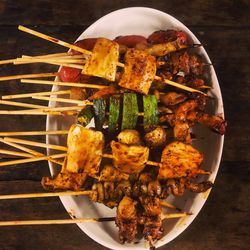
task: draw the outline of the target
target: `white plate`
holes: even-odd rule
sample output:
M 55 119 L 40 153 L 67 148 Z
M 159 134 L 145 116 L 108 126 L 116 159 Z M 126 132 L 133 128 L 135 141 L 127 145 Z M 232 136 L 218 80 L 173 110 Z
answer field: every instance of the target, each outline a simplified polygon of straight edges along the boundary
M 189 36 L 192 43 L 201 43 L 187 27 L 170 15 L 154 9 L 137 7 L 118 10 L 101 18 L 93 24 L 81 34 L 78 40 L 89 37 L 104 37 L 112 39 L 119 35 L 126 35 L 133 34 L 146 36 L 157 30 L 175 29 L 185 31 Z M 159 247 L 171 241 L 186 229 L 196 217 L 203 206 L 208 196 L 209 192 L 202 194 L 194 194 L 187 191 L 183 197 L 170 197 L 169 200 L 185 211 L 194 213 L 194 215 L 177 220 L 177 219 L 168 220 L 164 222 L 165 236 L 157 242 L 156 246 Z M 194 130 L 198 138 L 206 138 L 195 140 L 194 146 L 204 153 L 205 157 L 205 161 L 203 165 L 206 170 L 211 170 L 212 174 L 208 177 L 203 177 L 199 180 L 209 180 L 214 182 L 219 166 L 222 152 L 224 137 L 216 134 L 203 127 L 199 126 Z M 126 249 L 146 249 L 145 244 L 142 238 L 138 244 L 130 244 L 120 245 L 118 238 L 118 229 L 113 222 L 105 222 L 103 223 L 83 223 L 78 225 L 87 235 L 97 242 L 109 248 L 119 250 Z M 115 210 L 110 209 L 100 204 L 96 204 L 88 200 L 88 197 L 60 197 L 61 201 L 68 212 L 78 218 L 97 217 L 106 217 L 115 215 Z M 210 94 L 216 97 L 216 103 L 209 103 L 209 109 L 211 112 L 224 114 L 223 107 L 222 98 L 218 81 L 213 67 L 210 67 L 210 72 L 208 72 L 213 88 Z M 47 121 L 47 130 L 68 129 L 74 120 L 67 117 L 48 116 Z M 66 142 L 66 138 L 54 136 L 47 136 L 47 143 L 64 145 Z M 207 62 L 211 62 L 204 48 L 200 48 L 199 51 Z M 54 174 L 58 171 L 53 164 L 49 164 L 51 173 Z M 52 91 L 55 91 L 62 88 L 53 85 Z M 50 102 L 49 106 L 55 106 L 55 102 Z M 48 154 L 53 153 L 49 149 Z

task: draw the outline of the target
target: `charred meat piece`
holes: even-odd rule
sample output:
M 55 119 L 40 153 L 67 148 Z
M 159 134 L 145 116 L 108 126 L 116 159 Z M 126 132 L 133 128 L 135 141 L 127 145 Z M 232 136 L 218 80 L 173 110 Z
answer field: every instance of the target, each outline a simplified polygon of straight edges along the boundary
M 203 155 L 197 150 L 190 145 L 180 142 L 175 142 L 171 143 L 165 147 L 162 153 L 161 164 L 162 162 L 161 168 L 160 166 L 158 178 L 161 179 L 174 178 L 187 177 L 191 178 L 196 176 L 200 171 L 200 166 L 203 160 Z
M 104 88 L 100 90 L 99 90 L 93 94 L 93 95 L 88 98 L 90 100 L 100 99 L 104 98 L 108 98 L 108 97 L 116 94 L 120 94 L 121 92 L 122 91 L 115 86 L 109 86 Z
M 113 141 L 111 142 L 111 146 L 113 157 L 113 162 L 115 167 L 120 171 L 127 174 L 138 173 L 142 171 L 143 170 L 148 159 L 149 153 L 149 149 L 148 147 L 132 145 L 133 146 L 129 146 L 125 144 L 118 142 Z
M 76 191 L 80 189 L 84 184 L 86 180 L 87 176 L 87 174 L 85 173 L 75 173 L 67 172 L 66 170 L 62 172 L 61 172 L 54 178 L 47 177 L 43 177 L 41 182 L 44 189 L 49 190 L 74 190 Z
M 98 132 L 85 128 L 80 125 L 74 124 L 70 128 L 67 140 L 68 149 L 66 158 L 62 167 L 61 171 L 55 178 L 45 177 L 42 180 L 43 187 L 49 189 L 73 189 L 75 190 L 80 189 L 85 180 L 88 175 L 94 177 L 99 171 L 99 166 L 101 162 L 102 155 L 102 151 L 104 144 L 104 138 L 102 133 Z
M 182 31 L 170 30 L 159 30 L 152 33 L 152 34 L 148 36 L 147 41 L 148 39 L 148 43 L 152 44 L 156 44 L 170 42 L 175 40 L 178 38 L 180 39 L 183 44 L 187 44 L 187 35 L 186 33 Z
M 128 242 L 132 242 L 134 239 L 137 233 L 137 227 L 138 221 L 136 209 L 136 202 L 132 199 L 126 196 L 125 195 L 119 204 L 117 209 L 116 224 L 118 226 L 119 230 L 119 237 L 121 242 L 123 243 Z
M 156 71 L 156 62 L 155 57 L 154 57 L 150 55 L 146 52 L 133 49 L 128 49 L 125 56 L 125 65 L 124 72 L 118 84 L 122 87 L 128 89 L 144 94 L 148 94 L 148 92 L 155 77 Z
M 120 182 L 124 180 L 128 180 L 129 176 L 130 175 L 121 172 L 117 169 L 110 165 L 105 165 L 102 170 L 100 174 L 99 181 L 104 181 L 104 182 L 108 181 L 113 182 Z
M 185 183 L 185 187 L 192 192 L 197 193 L 205 192 L 213 186 L 213 183 L 209 181 L 205 181 L 200 183 L 192 183 L 191 181 L 188 181 Z
M 160 100 L 164 105 L 169 106 L 175 105 L 179 104 L 183 102 L 188 98 L 186 94 L 182 93 L 173 92 L 169 92 L 160 96 Z
M 179 72 L 183 72 L 185 76 L 189 75 L 193 75 L 197 76 L 202 75 L 204 68 L 204 64 L 202 61 L 200 56 L 187 53 L 188 52 L 181 52 L 177 53 L 172 53 L 172 54 L 168 56 L 167 61 L 166 67 L 171 71 L 171 73 L 175 75 Z

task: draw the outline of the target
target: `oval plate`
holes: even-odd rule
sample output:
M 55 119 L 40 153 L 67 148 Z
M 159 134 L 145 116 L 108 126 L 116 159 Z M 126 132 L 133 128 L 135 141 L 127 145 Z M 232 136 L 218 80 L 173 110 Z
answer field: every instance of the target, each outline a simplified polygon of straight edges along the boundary
M 153 32 L 158 30 L 175 29 L 185 31 L 189 36 L 191 42 L 200 44 L 200 42 L 188 28 L 172 16 L 154 9 L 137 7 L 118 10 L 101 18 L 93 24 L 81 34 L 78 40 L 89 37 L 104 37 L 112 39 L 120 35 L 129 35 L 134 34 L 147 36 Z M 194 194 L 186 191 L 183 197 L 170 197 L 168 200 L 184 211 L 193 213 L 193 215 L 179 219 L 165 220 L 163 224 L 165 231 L 164 237 L 156 243 L 157 248 L 171 241 L 185 230 L 195 218 L 204 204 L 208 196 L 209 192 L 198 194 Z M 222 152 L 224 137 L 216 134 L 201 126 L 196 126 L 194 131 L 198 138 L 206 138 L 195 140 L 193 144 L 197 149 L 204 153 L 205 158 L 205 162 L 203 163 L 204 169 L 212 171 L 212 174 L 208 177 L 203 177 L 198 180 L 209 180 L 214 182 L 219 166 Z M 119 250 L 126 249 L 145 249 L 145 244 L 143 239 L 139 240 L 138 244 L 128 244 L 120 245 L 118 238 L 118 229 L 113 222 L 106 222 L 102 223 L 82 223 L 78 225 L 87 235 L 97 242 L 108 248 Z M 89 201 L 87 197 L 60 197 L 65 208 L 72 217 L 80 218 L 95 217 L 93 218 L 115 216 L 115 210 L 110 209 L 103 205 Z M 208 95 L 216 97 L 216 102 L 208 103 L 208 109 L 213 113 L 220 113 L 224 115 L 222 98 L 218 81 L 213 67 L 209 67 L 208 75 L 213 87 Z M 68 129 L 74 121 L 73 118 L 57 116 L 47 116 L 47 130 Z M 47 136 L 47 143 L 55 144 L 66 145 L 66 138 L 55 136 Z M 210 59 L 202 46 L 199 50 L 205 61 L 210 63 Z M 54 165 L 49 163 L 51 174 L 54 175 L 58 170 Z M 57 86 L 53 86 L 52 90 L 55 91 L 63 88 L 58 88 Z M 50 102 L 48 106 L 57 106 L 57 103 Z M 54 151 L 48 150 L 49 155 Z

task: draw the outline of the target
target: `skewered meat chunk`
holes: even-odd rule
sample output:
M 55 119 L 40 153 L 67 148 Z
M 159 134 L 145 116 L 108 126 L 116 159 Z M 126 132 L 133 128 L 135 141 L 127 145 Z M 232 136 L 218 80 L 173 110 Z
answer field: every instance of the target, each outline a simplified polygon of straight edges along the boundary
M 128 145 L 118 142 L 112 141 L 111 144 L 113 159 L 114 166 L 122 172 L 130 174 L 134 173 L 138 173 L 142 171 L 148 159 L 149 153 L 149 149 L 148 147 L 140 146 L 133 146 L 135 145 L 129 146 Z
M 167 139 L 167 134 L 164 128 L 160 126 L 145 134 L 144 138 L 145 138 L 146 143 L 149 147 L 153 147 L 153 148 L 162 146 L 166 143 Z
M 125 65 L 124 72 L 119 82 L 119 86 L 144 94 L 148 94 L 148 92 L 155 77 L 156 71 L 156 58 L 150 55 L 146 52 L 133 49 L 128 49 L 125 56 Z
M 187 117 L 187 120 L 191 122 L 196 122 L 196 121 L 203 124 L 207 126 L 215 132 L 216 132 L 222 135 L 225 134 L 227 123 L 220 115 L 212 115 L 212 116 L 205 113 L 194 112 L 190 112 Z
M 139 133 L 137 130 L 133 130 L 128 129 L 121 131 L 118 136 L 118 138 L 117 136 L 119 142 L 124 144 L 131 145 L 137 145 L 141 144 L 140 134 Z
M 170 30 L 159 30 L 154 32 L 150 35 L 149 35 L 147 39 L 150 44 L 156 44 L 170 42 L 176 40 L 177 38 L 181 40 L 182 44 L 187 44 L 187 35 L 186 33 L 182 31 Z
M 94 46 L 92 55 L 90 56 L 89 60 L 85 63 L 84 68 L 82 71 L 82 74 L 101 77 L 111 81 L 115 81 L 116 69 L 118 61 L 119 55 L 119 46 L 116 42 L 109 40 L 105 38 L 98 38 Z
M 117 169 L 110 165 L 105 165 L 100 174 L 99 181 L 103 181 L 118 182 L 125 180 L 128 180 L 129 176 L 130 175 L 121 172 Z
M 187 99 L 187 95 L 183 93 L 171 92 L 169 92 L 165 94 L 160 96 L 160 100 L 164 105 L 169 106 L 176 105 L 186 100 Z
M 190 145 L 180 142 L 175 142 L 171 143 L 165 147 L 162 153 L 161 164 L 162 162 L 161 168 L 160 166 L 158 178 L 161 179 L 173 178 L 188 177 L 192 178 L 196 176 L 200 171 L 199 167 L 203 160 L 203 155 L 197 150 Z
M 73 124 L 70 128 L 67 141 L 68 148 L 68 152 L 66 169 L 70 172 L 77 173 L 84 172 L 93 177 L 99 172 L 99 166 L 101 162 L 102 156 L 102 152 L 104 144 L 104 137 L 102 133 L 98 131 L 94 131 L 83 127 L 77 124 Z
M 121 242 L 123 243 L 127 241 L 128 242 L 132 242 L 134 239 L 136 235 L 137 231 L 137 220 L 136 203 L 134 200 L 126 196 L 124 196 L 124 197 L 119 204 L 117 209 L 116 224 L 118 226 L 119 230 L 119 237 Z
M 54 178 L 47 177 L 43 177 L 41 182 L 44 189 L 49 190 L 76 190 L 76 191 L 80 189 L 83 185 L 84 184 L 87 177 L 87 174 L 85 173 L 72 173 L 65 170 L 61 172 Z
M 187 48 L 187 45 L 182 43 L 182 42 L 178 37 L 175 41 L 167 42 L 159 44 L 155 44 L 145 50 L 145 51 L 151 55 L 156 56 L 164 56 L 172 52 L 174 52 L 181 49 Z
M 189 181 L 188 180 L 185 184 L 186 188 L 192 192 L 197 193 L 205 192 L 206 191 L 212 187 L 213 185 L 213 183 L 209 181 L 205 181 L 200 183 L 193 183 Z
M 45 177 L 42 179 L 42 183 L 45 189 L 72 189 L 76 190 L 80 188 L 83 184 L 87 176 L 88 175 L 94 177 L 99 171 L 99 166 L 101 162 L 102 156 L 102 151 L 104 143 L 104 138 L 102 133 L 98 132 L 85 128 L 77 124 L 73 124 L 70 129 L 67 140 L 68 149 L 66 158 L 62 167 L 61 171 L 55 178 Z

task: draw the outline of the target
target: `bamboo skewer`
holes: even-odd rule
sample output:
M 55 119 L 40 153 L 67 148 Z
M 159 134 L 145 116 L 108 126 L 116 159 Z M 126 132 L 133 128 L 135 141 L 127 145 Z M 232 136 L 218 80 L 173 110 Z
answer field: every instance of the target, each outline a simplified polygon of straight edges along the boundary
M 193 214 L 189 213 L 176 213 L 174 214 L 162 214 L 161 217 L 162 220 L 167 219 L 174 218 L 178 218 L 185 217 Z
M 32 155 L 38 157 L 45 156 L 45 155 L 39 152 L 34 150 L 20 145 L 12 142 L 9 142 L 1 138 L 0 137 L 0 141 L 3 143 L 13 147 L 19 149 Z M 61 165 L 64 163 L 60 160 L 54 159 L 49 159 L 49 161 L 55 163 L 59 165 Z
M 2 221 L 0 222 L 0 226 L 9 226 L 28 225 L 43 225 L 62 224 L 72 224 L 88 222 L 104 222 L 113 221 L 116 219 L 113 217 L 107 217 L 103 218 L 90 218 L 72 219 L 67 219 L 49 220 L 34 220 L 16 221 Z
M 73 115 L 77 114 L 76 112 L 79 111 L 84 107 L 87 105 L 78 105 L 78 106 L 60 107 L 50 107 L 41 109 L 37 109 L 19 110 L 0 110 L 0 114 L 13 115 Z M 74 111 L 76 111 L 75 112 L 71 112 Z
M 26 136 L 43 135 L 64 135 L 68 134 L 69 131 L 67 130 L 56 130 L 54 131 L 25 131 L 9 132 L 0 132 L 0 136 Z
M 3 154 L 11 155 L 16 156 L 26 157 L 31 158 L 35 156 L 33 155 L 29 154 L 16 151 L 12 151 L 8 150 L 0 149 L 0 153 Z
M 47 220 L 34 220 L 14 221 L 2 221 L 0 222 L 0 226 L 9 226 L 28 225 L 39 225 L 66 224 L 72 224 L 88 222 L 103 222 L 114 221 L 115 219 L 115 217 L 106 217 L 102 218 L 89 218 L 71 219 L 67 219 Z M 162 220 L 167 219 L 174 218 L 178 218 L 185 217 L 190 215 L 192 214 L 186 213 L 177 213 L 175 214 L 162 214 L 161 216 Z
M 3 104 L 1 105 L 15 106 L 19 107 L 32 108 L 36 109 L 47 108 L 47 106 L 38 105 L 34 104 L 24 103 L 18 102 L 8 101 L 0 100 L 0 105 Z
M 61 102 L 68 103 L 76 104 L 81 105 L 93 105 L 93 102 L 88 101 L 84 100 L 83 101 L 79 100 L 70 99 L 64 98 L 57 98 L 51 97 L 37 96 L 33 96 L 32 99 L 44 100 L 51 101 Z
M 25 74 L 10 76 L 6 76 L 0 77 L 0 81 L 3 81 L 12 80 L 26 78 L 32 78 L 49 77 L 53 77 L 58 76 L 58 72 L 54 72 L 50 73 L 46 73 L 30 74 Z
M 9 95 L 2 96 L 2 99 L 14 99 L 30 97 L 35 96 L 43 96 L 50 95 L 48 96 L 55 95 L 61 95 L 70 94 L 71 92 L 71 90 L 63 90 L 61 91 L 56 91 L 40 92 L 27 93 L 23 94 Z
M 33 155 L 38 157 L 39 156 L 44 156 L 43 154 L 39 152 L 28 148 L 18 144 L 11 142 L 9 142 L 1 138 L 0 137 L 0 142 L 1 142 L 8 145 L 21 150 L 25 152 Z
M 36 157 L 26 159 L 16 160 L 9 161 L 5 162 L 0 162 L 0 167 L 5 166 L 21 164 L 26 163 L 34 162 L 38 161 L 54 159 L 61 158 L 65 157 L 67 154 L 65 153 L 63 154 L 58 154 L 46 156 Z
M 54 43 L 58 44 L 73 50 L 80 52 L 84 54 L 90 55 L 93 53 L 89 51 L 81 48 L 75 45 L 70 44 L 66 42 L 60 40 L 52 37 L 33 30 L 20 25 L 18 27 L 19 31 L 20 30 L 33 35 L 41 38 L 51 42 Z
M 75 191 L 57 192 L 40 193 L 24 194 L 20 194 L 4 195 L 0 195 L 0 200 L 13 199 L 18 199 L 35 198 L 51 197 L 66 196 L 72 196 L 85 195 L 89 195 L 93 193 L 93 191 L 91 190 L 85 190 L 81 191 Z
M 63 46 L 80 52 L 84 54 L 91 55 L 92 53 L 92 52 L 78 47 L 76 46 L 65 42 L 49 36 L 25 27 L 19 25 L 18 28 L 20 30 L 28 33 L 46 40 Z M 163 79 L 160 77 L 159 76 L 155 76 L 155 80 L 159 80 L 164 82 L 165 83 L 175 87 L 183 89 L 190 92 L 197 92 L 206 95 L 206 94 L 201 91 L 191 88 L 175 82 L 169 80 Z M 124 64 L 120 63 L 116 64 L 121 67 L 124 67 Z
M 47 148 L 52 149 L 63 151 L 67 151 L 67 147 L 62 146 L 58 145 L 49 144 L 27 140 L 20 139 L 9 137 L 4 137 L 4 139 L 3 140 L 8 142 L 12 142 L 20 144 L 29 145 L 37 147 Z
M 77 87 L 82 88 L 80 87 L 87 88 L 91 88 L 100 89 L 108 87 L 109 86 L 103 85 L 94 84 L 84 83 L 86 84 L 82 83 L 64 82 L 59 82 L 43 80 L 24 79 L 21 79 L 21 83 L 27 83 L 38 84 L 51 85 L 66 86 L 73 87 Z

